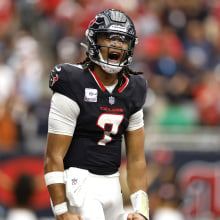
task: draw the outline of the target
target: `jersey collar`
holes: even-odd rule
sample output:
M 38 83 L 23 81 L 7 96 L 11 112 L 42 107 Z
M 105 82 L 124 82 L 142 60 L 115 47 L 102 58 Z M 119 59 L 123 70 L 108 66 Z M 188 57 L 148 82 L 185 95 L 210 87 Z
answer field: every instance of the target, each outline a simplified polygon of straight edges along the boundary
M 105 86 L 103 84 L 96 74 L 91 70 L 89 68 L 89 71 L 92 75 L 98 85 L 103 92 L 106 90 Z
M 95 73 L 96 72 L 93 72 L 90 68 L 89 71 L 100 88 L 104 93 L 106 89 L 105 87 L 101 81 Z M 121 82 L 123 82 L 121 86 L 118 88 L 118 92 L 120 93 L 124 91 L 124 90 L 127 86 L 129 82 L 129 79 L 126 75 L 122 74 L 123 78 L 122 78 Z

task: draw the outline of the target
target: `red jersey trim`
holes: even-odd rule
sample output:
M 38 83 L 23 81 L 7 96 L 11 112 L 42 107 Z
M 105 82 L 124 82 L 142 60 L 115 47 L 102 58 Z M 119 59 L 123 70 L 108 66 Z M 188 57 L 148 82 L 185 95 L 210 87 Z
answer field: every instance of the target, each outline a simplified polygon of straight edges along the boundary
M 100 87 L 103 92 L 106 90 L 105 86 L 103 84 L 96 74 L 91 70 L 89 69 L 90 72 L 97 83 L 99 87 Z
M 97 83 L 99 87 L 100 87 L 103 92 L 106 90 L 105 86 L 103 84 L 96 74 L 91 70 L 89 70 L 93 77 Z M 122 86 L 118 88 L 118 92 L 120 93 L 124 91 L 124 90 L 127 86 L 129 82 L 129 81 L 128 77 L 123 74 L 124 79 L 125 77 L 125 82 Z
M 120 94 L 123 90 L 124 92 L 124 90 L 127 86 L 129 82 L 129 81 L 128 77 L 123 74 L 124 79 L 125 77 L 125 82 L 119 89 L 118 87 L 118 91 Z

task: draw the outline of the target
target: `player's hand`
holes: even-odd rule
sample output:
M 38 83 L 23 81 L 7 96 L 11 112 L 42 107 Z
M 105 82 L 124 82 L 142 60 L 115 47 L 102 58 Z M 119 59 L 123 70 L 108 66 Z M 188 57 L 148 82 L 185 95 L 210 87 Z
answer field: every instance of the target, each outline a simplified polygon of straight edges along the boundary
M 56 220 L 83 220 L 82 217 L 79 216 L 79 215 L 71 213 L 72 212 L 67 212 L 61 215 L 57 216 L 56 215 Z
M 145 218 L 141 215 L 137 213 L 129 213 L 127 219 L 128 220 L 146 220 L 146 218 Z

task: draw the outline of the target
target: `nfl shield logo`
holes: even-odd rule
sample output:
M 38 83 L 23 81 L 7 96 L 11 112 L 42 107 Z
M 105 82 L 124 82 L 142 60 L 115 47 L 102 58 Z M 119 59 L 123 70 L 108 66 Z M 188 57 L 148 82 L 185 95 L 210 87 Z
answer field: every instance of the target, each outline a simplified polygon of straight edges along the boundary
M 115 102 L 115 97 L 111 96 L 109 98 L 109 102 L 112 106 Z
M 72 180 L 72 185 L 76 185 L 78 181 L 78 179 L 74 178 Z

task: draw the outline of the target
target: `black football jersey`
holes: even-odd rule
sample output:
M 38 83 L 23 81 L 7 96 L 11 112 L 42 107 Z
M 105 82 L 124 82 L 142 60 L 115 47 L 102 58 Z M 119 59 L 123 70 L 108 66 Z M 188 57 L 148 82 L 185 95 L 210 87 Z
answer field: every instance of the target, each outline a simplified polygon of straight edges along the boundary
M 119 78 L 117 86 L 114 89 L 112 93 L 109 93 L 94 72 L 90 70 L 86 70 L 79 68 L 79 66 L 68 64 L 64 64 L 60 65 L 57 65 L 51 72 L 49 85 L 53 92 L 58 92 L 68 97 L 73 100 L 79 105 L 80 111 L 77 121 L 71 144 L 64 159 L 64 168 L 75 167 L 86 169 L 93 173 L 103 175 L 117 173 L 121 160 L 121 149 L 122 137 L 129 123 L 129 117 L 136 112 L 141 109 L 145 101 L 147 88 L 146 81 L 141 75 L 131 75 L 129 78 L 122 74 Z

